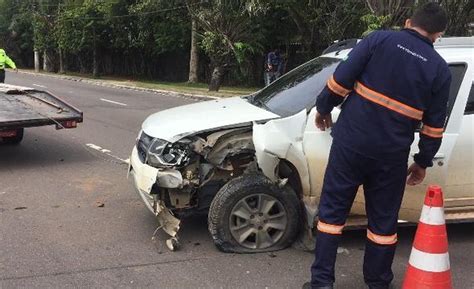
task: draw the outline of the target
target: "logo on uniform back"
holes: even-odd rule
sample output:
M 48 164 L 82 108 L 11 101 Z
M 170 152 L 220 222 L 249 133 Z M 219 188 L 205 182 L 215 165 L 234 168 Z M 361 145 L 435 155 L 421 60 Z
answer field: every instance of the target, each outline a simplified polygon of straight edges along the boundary
M 414 52 L 407 48 L 399 44 L 397 44 L 397 47 L 407 53 L 411 55 L 420 59 L 425 62 L 428 61 L 426 60 L 428 59 L 423 56 L 419 54 Z

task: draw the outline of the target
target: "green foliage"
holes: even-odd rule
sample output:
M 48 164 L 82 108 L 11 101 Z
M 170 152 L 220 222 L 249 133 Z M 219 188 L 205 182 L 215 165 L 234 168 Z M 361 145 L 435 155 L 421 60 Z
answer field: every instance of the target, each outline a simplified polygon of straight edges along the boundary
M 361 35 L 366 36 L 372 32 L 384 28 L 389 22 L 391 18 L 390 15 L 387 15 L 377 16 L 374 14 L 367 14 L 361 17 L 361 21 L 364 23 L 367 28 L 365 32 Z
M 157 1 L 147 0 L 145 1 L 139 1 L 135 4 L 129 7 L 130 15 L 138 15 L 133 17 L 131 23 L 130 43 L 132 47 L 146 50 L 156 56 L 170 51 L 174 51 L 187 48 L 190 41 L 190 20 L 183 3 L 176 3 L 172 1 Z M 146 14 L 152 11 L 161 11 L 164 13 L 150 14 Z M 181 9 L 176 9 L 176 6 L 183 8 Z M 137 16 L 144 15 L 144 17 Z
M 229 66 L 234 64 L 234 60 L 238 64 L 243 64 L 246 57 L 261 51 L 262 47 L 262 37 L 258 30 L 255 19 L 262 15 L 265 11 L 264 7 L 259 6 L 256 1 L 235 1 L 215 0 L 213 1 L 208 1 L 207 5 L 198 6 L 192 3 L 189 4 L 191 14 L 197 19 L 200 25 L 205 30 L 202 34 L 201 47 L 211 60 L 215 66 Z
M 248 59 L 249 56 L 257 54 L 262 52 L 262 48 L 261 45 L 256 44 L 252 45 L 242 42 L 238 42 L 234 43 L 234 51 L 237 62 L 240 64 L 244 63 L 246 59 Z
M 211 74 L 209 68 L 219 66 L 235 80 L 248 83 L 261 79 L 263 55 L 272 48 L 279 47 L 293 66 L 316 55 L 336 39 L 360 37 L 378 29 L 392 29 L 400 25 L 413 9 L 415 2 L 421 4 L 429 0 L 363 0 L 332 1 L 328 0 L 33 0 L 29 1 L 11 0 L 0 0 L 0 42 L 20 65 L 32 65 L 33 48 L 40 52 L 47 51 L 53 62 L 58 62 L 59 49 L 71 64 L 71 69 L 78 70 L 84 66 L 90 71 L 91 57 L 95 55 L 102 68 L 112 73 L 142 75 L 183 80 L 189 53 L 191 33 L 191 18 L 197 21 L 200 51 L 203 56 L 199 70 L 202 79 Z M 468 35 L 468 23 L 473 22 L 473 0 L 439 0 L 447 10 L 449 15 L 448 35 Z
M 204 52 L 213 58 L 215 62 L 220 63 L 225 61 L 230 56 L 232 52 L 229 48 L 228 44 L 223 35 L 209 31 L 207 31 L 201 34 L 202 38 L 200 43 L 200 47 L 202 48 Z

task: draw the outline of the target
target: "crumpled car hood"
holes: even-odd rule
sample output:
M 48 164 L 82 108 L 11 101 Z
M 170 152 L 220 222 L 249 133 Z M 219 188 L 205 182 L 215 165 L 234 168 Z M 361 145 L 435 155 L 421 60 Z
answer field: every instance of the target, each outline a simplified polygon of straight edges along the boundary
M 273 113 L 248 103 L 247 100 L 239 97 L 233 97 L 224 99 L 201 102 L 169 109 L 152 114 L 146 119 L 142 125 L 143 131 L 150 136 L 172 142 L 174 142 L 188 135 L 194 134 L 203 131 L 212 130 L 217 128 L 249 123 L 256 121 L 278 118 L 280 117 Z

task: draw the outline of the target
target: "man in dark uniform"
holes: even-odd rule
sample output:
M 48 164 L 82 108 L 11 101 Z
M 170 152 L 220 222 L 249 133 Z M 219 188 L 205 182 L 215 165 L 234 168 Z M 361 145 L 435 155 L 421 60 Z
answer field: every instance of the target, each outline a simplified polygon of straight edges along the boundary
M 265 65 L 265 86 L 267 86 L 280 77 L 282 68 L 283 61 L 282 60 L 279 49 L 274 49 L 274 50 L 268 53 L 266 58 Z
M 371 288 L 388 288 L 393 278 L 391 267 L 397 242 L 397 222 L 405 185 L 417 185 L 424 179 L 426 168 L 432 166 L 432 160 L 440 146 L 444 127 L 451 76 L 447 64 L 433 48 L 433 42 L 440 37 L 447 24 L 446 12 L 437 4 L 429 3 L 419 8 L 407 22 L 403 31 L 375 31 L 358 44 L 350 53 L 348 59 L 340 64 L 317 100 L 316 126 L 322 130 L 332 126 L 331 110 L 342 103 L 342 110 L 332 132 L 333 140 L 319 205 L 315 257 L 311 270 L 312 275 L 311 284 L 307 283 L 303 288 L 332 288 L 335 281 L 334 270 L 338 246 L 345 223 L 359 186 L 363 186 L 368 220 L 367 237 L 363 270 L 365 283 Z M 407 162 L 415 131 L 420 127 L 419 151 L 414 157 L 415 163 L 407 169 Z

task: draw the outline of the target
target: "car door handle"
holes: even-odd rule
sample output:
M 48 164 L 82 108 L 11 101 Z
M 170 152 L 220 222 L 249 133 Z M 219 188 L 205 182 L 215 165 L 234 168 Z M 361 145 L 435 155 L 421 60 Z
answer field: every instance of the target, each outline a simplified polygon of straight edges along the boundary
M 445 158 L 445 155 L 441 153 L 436 154 L 433 158 L 433 160 L 441 160 Z M 414 152 L 416 153 L 410 153 L 411 158 L 412 157 L 418 153 L 419 152 Z
M 436 154 L 433 159 L 433 160 L 437 161 L 435 160 L 443 160 L 445 158 L 444 154 Z

